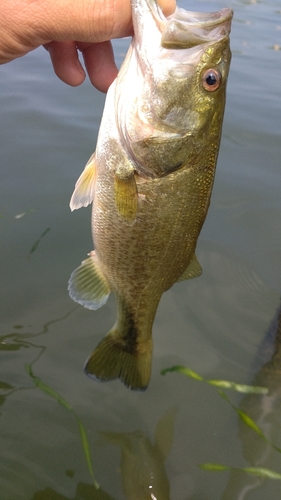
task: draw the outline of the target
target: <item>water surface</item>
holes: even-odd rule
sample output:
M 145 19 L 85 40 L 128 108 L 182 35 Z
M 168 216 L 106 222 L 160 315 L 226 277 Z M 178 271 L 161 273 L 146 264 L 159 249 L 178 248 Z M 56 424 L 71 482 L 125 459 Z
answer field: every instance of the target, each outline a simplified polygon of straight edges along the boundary
M 228 500 L 277 498 L 281 491 L 281 481 L 264 480 L 236 472 L 211 473 L 201 470 L 198 465 L 209 461 L 235 467 L 262 466 L 281 473 L 281 454 L 250 429 L 240 425 L 237 413 L 218 393 L 215 388 L 175 373 L 161 375 L 160 370 L 175 365 L 185 365 L 209 379 L 221 378 L 249 385 L 260 372 L 259 382 L 270 386 L 270 396 L 244 400 L 241 394 L 227 393 L 232 403 L 245 409 L 256 420 L 271 443 L 280 447 L 280 396 L 277 361 L 270 371 L 260 371 L 272 354 L 273 341 L 262 343 L 267 334 L 278 330 L 278 325 L 272 321 L 279 306 L 281 285 L 280 177 L 281 125 L 280 75 L 281 59 L 281 10 L 279 1 L 213 0 L 183 0 L 180 5 L 190 10 L 216 10 L 230 5 L 235 13 L 231 38 L 233 55 L 221 148 L 210 211 L 198 242 L 197 256 L 203 268 L 203 276 L 193 281 L 178 283 L 162 297 L 154 325 L 154 356 L 152 380 L 146 393 L 132 393 L 118 381 L 98 385 L 83 374 L 83 364 L 90 352 L 114 323 L 116 315 L 114 297 L 96 313 L 86 310 L 72 302 L 67 293 L 68 276 L 92 248 L 89 208 L 70 213 L 68 205 L 74 184 L 94 148 L 105 98 L 86 81 L 80 88 L 70 88 L 55 78 L 47 53 L 41 49 L 0 68 L 1 119 L 0 124 L 0 231 L 1 293 L 0 370 L 0 486 L 2 500 L 124 498 L 121 476 L 134 473 L 120 467 L 121 447 L 100 436 L 100 432 L 132 433 L 138 430 L 147 453 L 147 439 L 153 445 L 157 425 L 170 409 L 177 408 L 174 421 L 167 426 L 174 431 L 172 446 L 164 463 L 172 500 Z M 80 419 L 87 433 L 95 477 L 101 489 L 96 492 L 85 457 L 76 417 Z M 31 364 L 35 376 L 68 402 L 75 414 L 37 386 L 25 368 Z M 120 65 L 128 44 L 127 39 L 115 42 L 116 57 Z

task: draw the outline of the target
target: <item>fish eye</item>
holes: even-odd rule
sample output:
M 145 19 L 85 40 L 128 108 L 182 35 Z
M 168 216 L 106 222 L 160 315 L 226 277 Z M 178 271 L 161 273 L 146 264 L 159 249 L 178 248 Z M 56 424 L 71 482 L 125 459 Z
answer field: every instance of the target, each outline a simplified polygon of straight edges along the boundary
M 221 83 L 222 78 L 221 74 L 218 70 L 210 68 L 203 73 L 202 83 L 204 89 L 210 92 L 217 90 Z

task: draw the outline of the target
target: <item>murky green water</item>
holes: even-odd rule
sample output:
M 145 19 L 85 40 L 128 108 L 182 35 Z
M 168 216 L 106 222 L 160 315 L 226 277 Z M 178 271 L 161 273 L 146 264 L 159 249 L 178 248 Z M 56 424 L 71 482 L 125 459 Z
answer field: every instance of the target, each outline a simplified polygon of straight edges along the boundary
M 281 364 L 276 345 L 274 361 L 261 371 L 262 366 L 270 357 L 270 346 L 261 347 L 267 332 L 281 331 L 272 321 L 279 306 L 281 285 L 281 198 L 280 194 L 281 112 L 280 83 L 281 53 L 281 6 L 279 0 L 259 1 L 182 1 L 180 5 L 191 10 L 215 10 L 229 5 L 235 12 L 231 39 L 233 55 L 221 149 L 210 211 L 198 243 L 198 258 L 203 267 L 203 276 L 195 281 L 179 283 L 163 296 L 154 325 L 154 358 L 152 380 L 146 393 L 131 393 L 119 381 L 103 384 L 95 383 L 83 374 L 83 364 L 90 352 L 115 321 L 115 305 L 113 297 L 100 311 L 92 312 L 75 305 L 67 295 L 68 276 L 92 248 L 90 229 L 90 211 L 86 209 L 71 213 L 67 205 L 75 182 L 95 145 L 104 99 L 88 82 L 75 89 L 67 87 L 54 76 L 47 54 L 43 49 L 0 68 L 0 166 L 1 170 L 0 197 L 1 320 L 0 361 L 0 500 L 124 499 L 122 477 L 136 491 L 140 491 L 141 475 L 150 459 L 162 489 L 156 499 L 196 500 L 277 499 L 281 493 L 281 480 L 263 479 L 240 472 L 206 472 L 197 465 L 208 462 L 234 467 L 259 466 L 281 473 L 281 453 L 241 421 L 236 410 L 219 395 L 216 388 L 176 373 L 159 374 L 162 369 L 175 365 L 185 365 L 209 379 L 220 378 L 250 385 L 259 372 L 258 384 L 270 387 L 269 395 L 247 397 L 228 391 L 228 398 L 255 420 L 271 444 L 281 447 Z M 80 436 L 81 422 L 87 436 L 95 478 L 101 488 L 96 491 L 85 456 L 86 440 Z M 120 40 L 115 45 L 119 63 L 126 50 L 127 42 Z M 58 397 L 64 398 L 73 410 L 58 402 Z M 32 368 L 35 379 L 27 372 L 26 365 Z M 128 493 L 128 499 L 145 498 Z M 158 454 L 159 446 L 166 449 L 164 455 Z M 46 386 L 56 393 L 46 393 Z

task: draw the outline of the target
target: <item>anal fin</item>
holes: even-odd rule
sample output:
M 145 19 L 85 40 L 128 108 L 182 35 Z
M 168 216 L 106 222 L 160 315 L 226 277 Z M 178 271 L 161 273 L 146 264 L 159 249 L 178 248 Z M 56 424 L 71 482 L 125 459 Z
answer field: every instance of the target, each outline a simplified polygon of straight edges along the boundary
M 109 284 L 99 268 L 99 265 L 94 251 L 90 253 L 90 257 L 83 261 L 79 267 L 75 270 L 73 272 L 70 277 L 68 287 L 70 297 L 75 301 L 82 305 L 86 308 L 96 310 L 105 304 L 111 291 Z

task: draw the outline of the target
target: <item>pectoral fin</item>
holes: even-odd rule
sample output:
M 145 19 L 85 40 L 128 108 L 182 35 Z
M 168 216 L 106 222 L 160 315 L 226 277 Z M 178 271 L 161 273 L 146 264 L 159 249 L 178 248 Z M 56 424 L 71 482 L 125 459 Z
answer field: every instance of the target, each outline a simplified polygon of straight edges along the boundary
M 136 185 L 134 169 L 128 162 L 127 164 L 118 167 L 115 173 L 114 184 L 114 188 L 115 204 L 118 212 L 120 216 L 124 218 L 128 222 L 133 222 L 136 216 L 138 200 L 137 185 Z
M 110 286 L 99 268 L 98 262 L 94 252 L 91 252 L 90 257 L 82 262 L 80 266 L 71 274 L 68 287 L 70 297 L 75 301 L 82 305 L 86 308 L 95 310 L 104 305 L 106 302 L 110 293 Z
M 185 280 L 196 278 L 202 274 L 202 268 L 196 257 L 196 255 L 194 254 L 186 269 L 177 281 L 178 282 Z
M 95 152 L 90 158 L 86 165 L 84 170 L 75 184 L 75 188 L 70 201 L 70 205 L 71 211 L 79 208 L 88 206 L 92 202 L 94 198 L 95 184 L 96 175 Z

